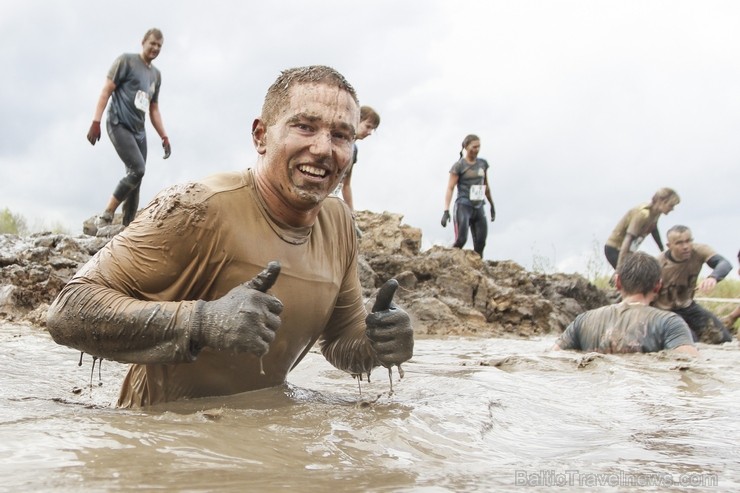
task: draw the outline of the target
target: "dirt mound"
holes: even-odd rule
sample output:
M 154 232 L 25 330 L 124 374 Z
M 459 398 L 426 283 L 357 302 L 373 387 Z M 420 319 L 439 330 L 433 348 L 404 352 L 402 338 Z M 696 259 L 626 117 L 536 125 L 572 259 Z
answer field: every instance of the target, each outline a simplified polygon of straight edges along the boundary
M 381 285 L 390 278 L 396 278 L 400 285 L 394 302 L 406 309 L 413 319 L 416 333 L 430 335 L 528 336 L 562 330 L 579 313 L 608 303 L 606 294 L 578 275 L 555 274 L 549 275 L 531 273 L 512 261 L 483 261 L 474 251 L 437 247 L 421 252 L 421 230 L 402 224 L 402 215 L 385 212 L 380 214 L 360 210 L 357 214 L 357 224 L 363 232 L 359 242 L 360 252 L 359 272 L 365 296 L 370 300 Z M 81 266 L 108 241 L 109 237 L 90 230 L 95 236 L 86 235 L 72 236 L 44 233 L 22 238 L 14 235 L 0 235 L 0 320 L 44 326 L 47 309 L 62 287 Z

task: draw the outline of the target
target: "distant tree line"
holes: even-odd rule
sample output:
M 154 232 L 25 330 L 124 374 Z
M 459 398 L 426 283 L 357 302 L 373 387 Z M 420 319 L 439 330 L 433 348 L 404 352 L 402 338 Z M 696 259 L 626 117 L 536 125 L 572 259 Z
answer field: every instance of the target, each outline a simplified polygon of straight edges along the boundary
M 0 211 L 0 234 L 13 234 L 21 236 L 28 234 L 28 228 L 26 220 L 22 215 L 12 212 L 6 207 Z

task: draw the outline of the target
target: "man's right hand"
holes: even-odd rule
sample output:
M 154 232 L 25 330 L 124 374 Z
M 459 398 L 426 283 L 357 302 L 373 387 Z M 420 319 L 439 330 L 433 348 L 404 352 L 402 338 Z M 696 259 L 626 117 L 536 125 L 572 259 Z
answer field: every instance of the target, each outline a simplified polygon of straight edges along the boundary
M 441 222 L 442 227 L 446 227 L 447 223 L 449 222 L 450 218 L 449 210 L 445 210 L 442 217 Z
M 87 140 L 93 145 L 100 140 L 101 134 L 101 130 L 100 121 L 93 121 L 87 134 Z
M 283 309 L 282 302 L 266 292 L 274 285 L 280 271 L 280 264 L 275 261 L 269 263 L 266 269 L 253 279 L 234 288 L 221 298 L 213 301 L 203 302 L 200 315 L 200 321 L 194 329 L 193 340 L 199 347 L 209 347 L 216 350 L 237 353 L 249 352 L 261 357 L 268 352 L 269 345 L 275 338 L 275 331 L 279 328 L 281 321 L 279 316 Z

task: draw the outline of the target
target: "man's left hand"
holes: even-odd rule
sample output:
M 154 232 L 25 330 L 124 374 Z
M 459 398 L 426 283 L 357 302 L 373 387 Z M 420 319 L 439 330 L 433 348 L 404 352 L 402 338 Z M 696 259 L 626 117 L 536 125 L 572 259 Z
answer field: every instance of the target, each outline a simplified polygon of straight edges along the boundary
M 702 281 L 698 286 L 699 290 L 700 291 L 704 292 L 711 291 L 717 284 L 717 280 L 713 277 L 708 277 Z
M 393 297 L 398 286 L 398 282 L 392 278 L 382 286 L 379 291 L 371 313 L 366 318 L 366 334 L 376 354 L 378 360 L 383 367 L 390 368 L 409 360 L 413 355 L 413 331 L 408 314 L 393 303 Z
M 167 159 L 171 154 L 171 146 L 169 140 L 167 136 L 166 136 L 162 138 L 162 146 L 164 150 L 164 154 L 163 159 Z

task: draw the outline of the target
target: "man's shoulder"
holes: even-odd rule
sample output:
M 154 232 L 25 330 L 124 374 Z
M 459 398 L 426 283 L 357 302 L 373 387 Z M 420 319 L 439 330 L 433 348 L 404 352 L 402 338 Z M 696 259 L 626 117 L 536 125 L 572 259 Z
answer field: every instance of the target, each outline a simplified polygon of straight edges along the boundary
M 692 247 L 692 253 L 703 261 L 705 261 L 712 257 L 716 255 L 716 251 L 708 245 L 699 243 L 694 243 Z
M 618 304 L 611 304 L 589 310 L 578 315 L 575 320 L 578 324 L 589 323 L 613 316 L 618 312 Z
M 140 58 L 138 54 L 134 53 L 121 53 L 116 59 L 116 61 L 120 61 L 125 62 L 130 64 L 132 62 Z
M 235 171 L 215 174 L 206 177 L 199 180 L 182 184 L 173 185 L 165 189 L 158 194 L 158 198 L 173 200 L 183 204 L 192 204 L 203 203 L 218 194 L 237 190 L 247 186 L 247 181 L 244 172 Z
M 347 204 L 339 196 L 330 195 L 323 201 L 320 213 L 321 214 L 335 218 L 352 218 L 352 213 Z
M 246 186 L 244 173 L 234 172 L 213 175 L 197 181 L 173 185 L 160 191 L 145 209 L 144 214 L 151 220 L 157 222 L 168 220 L 192 224 L 205 220 L 220 207 L 211 208 L 214 198 L 225 192 L 236 191 Z

